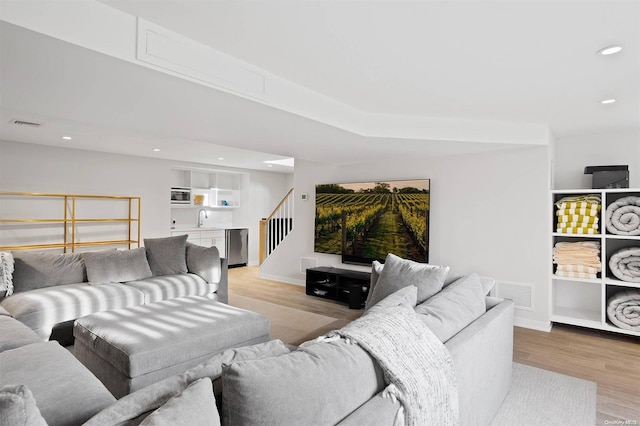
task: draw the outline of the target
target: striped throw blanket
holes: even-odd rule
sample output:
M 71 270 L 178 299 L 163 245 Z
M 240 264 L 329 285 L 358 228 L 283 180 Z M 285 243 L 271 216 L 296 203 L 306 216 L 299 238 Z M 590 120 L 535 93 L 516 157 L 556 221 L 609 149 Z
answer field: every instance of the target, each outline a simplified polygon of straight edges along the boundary
M 562 198 L 555 203 L 557 208 L 560 209 L 565 208 L 561 205 L 572 204 L 579 204 L 584 206 L 599 205 L 601 204 L 601 198 L 599 194 L 582 194 L 584 195 L 567 196 Z
M 328 339 L 341 337 L 359 345 L 375 359 L 381 367 L 388 385 L 383 395 L 397 399 L 401 404 L 401 408 L 396 418 L 396 424 L 413 425 L 458 425 L 459 421 L 458 399 L 454 365 L 449 352 L 430 329 L 419 320 L 412 307 L 405 305 L 399 305 L 372 311 L 344 327 L 316 340 Z
M 582 195 L 562 198 L 555 203 L 556 209 L 556 232 L 564 234 L 583 234 L 592 235 L 599 234 L 599 228 L 598 224 L 601 207 L 599 194 Z
M 554 275 L 564 277 L 586 279 L 596 279 L 598 274 L 602 269 L 600 257 L 600 243 L 596 241 L 582 241 L 578 242 L 559 242 L 555 244 L 553 251 L 553 261 L 557 266 Z

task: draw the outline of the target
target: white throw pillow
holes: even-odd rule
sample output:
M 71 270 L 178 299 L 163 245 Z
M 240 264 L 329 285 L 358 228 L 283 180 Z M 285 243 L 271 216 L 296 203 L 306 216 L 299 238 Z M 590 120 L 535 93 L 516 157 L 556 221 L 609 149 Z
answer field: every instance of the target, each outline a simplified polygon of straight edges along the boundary
M 13 294 L 13 282 L 14 260 L 12 253 L 8 252 L 0 252 L 0 292 L 6 291 L 5 296 L 9 296 Z

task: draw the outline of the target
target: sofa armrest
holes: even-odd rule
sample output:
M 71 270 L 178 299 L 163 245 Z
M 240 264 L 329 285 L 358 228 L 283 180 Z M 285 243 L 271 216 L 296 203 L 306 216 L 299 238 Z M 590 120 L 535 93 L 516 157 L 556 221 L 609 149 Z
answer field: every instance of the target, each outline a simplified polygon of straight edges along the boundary
M 220 279 L 218 284 L 218 288 L 216 293 L 217 295 L 217 301 L 228 304 L 228 258 L 220 258 L 221 268 Z
M 503 401 L 510 387 L 513 361 L 513 327 L 514 305 L 511 300 L 503 300 L 491 307 L 486 313 L 450 339 L 445 344 L 454 361 L 459 398 L 460 420 L 460 425 L 489 425 Z

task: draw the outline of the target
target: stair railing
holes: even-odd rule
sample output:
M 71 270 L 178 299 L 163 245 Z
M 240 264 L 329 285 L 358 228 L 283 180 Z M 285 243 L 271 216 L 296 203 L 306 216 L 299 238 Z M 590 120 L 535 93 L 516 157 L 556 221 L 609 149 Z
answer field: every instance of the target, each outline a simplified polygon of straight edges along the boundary
M 273 211 L 267 218 L 261 219 L 260 224 L 259 260 L 261 265 L 284 240 L 293 229 L 294 205 L 294 189 L 292 188 L 284 197 Z

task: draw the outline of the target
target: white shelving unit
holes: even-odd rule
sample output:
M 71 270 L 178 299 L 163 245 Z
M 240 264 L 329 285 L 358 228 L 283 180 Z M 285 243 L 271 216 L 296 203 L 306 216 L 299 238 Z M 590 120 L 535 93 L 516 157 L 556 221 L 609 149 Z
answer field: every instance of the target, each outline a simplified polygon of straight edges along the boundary
M 599 216 L 599 234 L 592 235 L 552 233 L 552 248 L 558 242 L 596 241 L 600 243 L 602 271 L 596 279 L 583 279 L 555 276 L 555 265 L 551 262 L 552 273 L 551 286 L 551 321 L 609 331 L 636 336 L 640 336 L 640 332 L 636 332 L 619 328 L 609 321 L 606 314 L 607 300 L 617 291 L 629 288 L 635 288 L 640 289 L 640 283 L 635 283 L 619 280 L 611 272 L 608 265 L 609 259 L 615 252 L 626 247 L 640 247 L 640 236 L 627 236 L 612 234 L 606 230 L 606 207 L 617 199 L 628 196 L 640 196 L 640 189 L 582 189 L 578 190 L 551 190 L 552 206 L 551 218 L 554 231 L 556 228 L 555 202 L 564 197 L 569 196 L 592 194 L 600 194 L 602 202 L 602 206 Z

